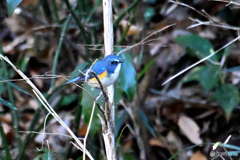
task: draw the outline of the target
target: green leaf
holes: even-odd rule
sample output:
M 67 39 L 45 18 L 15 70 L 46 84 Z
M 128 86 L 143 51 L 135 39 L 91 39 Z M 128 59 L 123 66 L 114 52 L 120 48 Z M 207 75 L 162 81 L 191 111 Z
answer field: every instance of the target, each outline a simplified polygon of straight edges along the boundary
M 19 69 L 23 72 L 25 72 L 26 69 L 29 63 L 30 57 L 25 57 L 21 59 L 20 59 L 18 63 L 15 65 L 19 68 L 21 68 Z
M 114 100 L 115 106 L 116 106 L 118 102 L 119 102 L 122 97 L 122 94 L 123 92 L 120 86 L 120 83 L 116 82 L 118 83 L 115 83 L 114 88 Z
M 76 100 L 78 96 L 76 95 L 78 94 L 73 94 L 65 96 L 62 98 L 60 105 L 61 104 L 62 106 L 66 106 L 70 104 L 75 100 Z
M 45 153 L 37 156 L 36 158 L 34 158 L 34 160 L 51 160 L 52 159 L 52 152 L 50 150 L 49 155 L 48 152 L 45 152 Z M 48 157 L 50 157 L 48 158 Z M 51 158 L 49 159 L 49 158 Z
M 143 110 L 138 109 L 138 113 L 140 117 L 140 120 L 142 120 L 147 128 L 151 134 L 155 137 L 156 135 L 153 129 L 150 125 L 146 116 L 142 111 Z
M 231 113 L 237 106 L 239 102 L 239 92 L 237 87 L 233 85 L 229 84 L 222 84 L 217 88 L 215 93 L 215 97 L 219 105 L 222 107 L 226 114 L 227 120 L 229 120 Z
M 236 67 L 228 68 L 223 71 L 226 72 L 228 72 L 226 73 L 231 72 L 240 71 L 240 66 L 238 66 Z
M 221 60 L 224 55 L 227 57 L 230 53 L 231 51 L 231 47 L 227 47 L 217 53 L 216 55 L 219 61 L 220 60 Z
M 124 60 L 124 64 L 123 62 L 122 64 L 118 81 L 120 84 L 121 89 L 125 92 L 129 99 L 132 100 L 136 91 L 136 87 L 137 83 L 136 78 L 136 72 L 133 65 L 132 59 L 130 55 L 126 53 L 121 53 L 119 57 L 123 60 Z
M 4 86 L 4 83 L 0 82 L 0 94 L 1 94 L 6 91 L 7 87 Z
M 125 119 L 127 116 L 128 115 L 126 110 L 124 110 L 124 111 L 121 115 L 116 121 L 114 133 L 115 137 L 117 136 Z
M 203 66 L 198 66 L 200 67 L 196 67 L 194 68 L 185 76 L 184 77 L 181 81 L 183 83 L 185 83 L 193 81 L 199 81 L 199 76 L 200 72 L 203 68 Z
M 48 153 L 44 153 L 42 159 L 43 160 L 52 160 L 52 153 L 50 152 Z
M 124 127 L 121 131 L 120 135 L 118 137 L 116 145 L 116 149 L 117 151 L 121 138 L 121 137 L 123 133 L 123 132 L 127 126 L 128 125 L 124 126 Z
M 83 92 L 82 95 L 81 104 L 83 108 L 82 113 L 84 114 L 85 122 L 88 123 L 91 115 L 93 104 L 93 100 L 85 91 L 81 91 Z M 90 132 L 90 136 L 92 136 L 99 130 L 100 126 L 100 121 L 97 115 L 98 114 L 102 115 L 101 114 L 97 106 L 96 105 L 92 121 Z M 85 89 L 95 98 L 100 94 L 101 90 L 94 88 L 92 88 L 86 84 L 84 84 L 83 87 Z M 101 96 L 97 102 L 101 105 L 103 104 L 102 100 Z
M 9 17 L 11 17 L 11 15 L 12 15 L 14 11 L 17 7 L 22 1 L 23 0 L 7 0 L 8 14 Z
M 126 160 L 136 160 L 134 156 L 129 153 L 125 153 L 123 159 Z
M 189 35 L 185 36 L 180 36 L 175 39 L 179 44 L 190 49 L 196 54 L 199 59 L 203 58 L 209 55 L 214 53 L 214 50 L 212 44 L 206 39 L 199 37 L 201 36 L 195 35 Z M 217 56 L 215 55 L 208 60 L 217 61 Z
M 192 81 L 199 81 L 200 83 L 206 91 L 209 91 L 215 87 L 218 83 L 220 79 L 220 78 L 219 74 L 222 73 L 222 69 L 218 66 L 213 65 L 209 65 L 207 66 L 202 66 L 196 67 L 189 72 L 181 81 L 181 82 L 186 83 Z
M 156 12 L 155 14 L 155 9 L 151 7 L 149 7 L 145 10 L 144 15 L 144 20 L 145 22 L 149 22 L 154 15 L 155 17 Z
M 0 99 L 0 103 L 1 103 L 8 107 L 12 109 L 16 110 L 18 109 L 14 107 L 16 106 L 14 106 L 9 102 L 1 98 Z
M 6 91 L 7 87 L 4 86 L 4 83 L 0 82 L 0 94 L 1 94 Z M 3 77 L 3 71 L 4 73 L 3 68 L 0 68 L 0 80 L 2 80 L 1 77 Z
M 83 160 L 83 156 L 81 156 L 76 159 L 77 160 Z
M 4 82 L 6 83 L 12 87 L 20 92 L 27 94 L 31 96 L 31 94 L 21 88 L 13 83 L 9 81 Z M 1 80 L 5 80 L 3 79 L 1 79 L 0 77 Z
M 206 91 L 210 91 L 210 90 L 217 85 L 220 80 L 219 74 L 222 73 L 222 68 L 221 70 L 220 66 L 212 65 L 208 65 L 210 66 L 206 66 L 202 67 L 202 68 L 199 73 L 199 80 L 201 84 Z
M 156 58 L 155 58 L 151 60 L 144 68 L 139 74 L 137 77 L 137 81 L 149 70 L 154 62 L 155 62 Z
M 144 0 L 144 3 L 153 4 L 154 5 L 155 4 L 157 0 Z
M 83 71 L 84 67 L 85 69 L 89 63 L 85 62 L 86 63 L 83 63 L 76 68 L 74 70 L 71 74 L 69 79 L 73 79 L 75 77 L 79 76 L 81 73 L 80 74 L 79 70 Z

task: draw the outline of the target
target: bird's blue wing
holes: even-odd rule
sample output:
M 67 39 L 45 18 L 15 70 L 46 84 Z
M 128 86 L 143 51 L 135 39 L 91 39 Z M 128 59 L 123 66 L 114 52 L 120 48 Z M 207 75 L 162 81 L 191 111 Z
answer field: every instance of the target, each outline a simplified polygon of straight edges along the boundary
M 99 75 L 105 71 L 106 69 L 107 68 L 103 66 L 101 62 L 102 61 L 97 61 L 93 67 L 92 70 L 94 72 L 98 75 Z M 77 83 L 81 82 L 79 83 L 84 83 L 85 79 L 85 76 L 83 75 L 80 76 L 75 78 L 71 80 L 70 80 L 64 84 L 68 84 L 73 82 Z M 91 73 L 88 77 L 88 79 L 94 78 L 94 75 L 92 74 Z M 84 73 L 86 73 L 88 69 L 91 69 L 89 68 L 85 70 Z
M 106 68 L 103 63 L 102 61 L 97 61 L 93 67 L 92 70 L 94 72 L 98 75 L 102 73 L 106 70 Z
M 94 72 L 98 75 L 102 74 L 106 69 L 105 67 L 98 68 L 94 68 L 93 66 L 92 71 Z M 90 74 L 88 78 L 89 79 L 95 78 L 94 77 L 94 75 L 92 74 Z
M 106 68 L 102 62 L 103 61 L 97 61 L 92 68 L 92 71 L 96 73 L 98 75 L 99 75 L 105 71 L 106 69 Z M 92 74 L 90 74 L 88 78 L 89 79 L 93 78 L 95 76 Z M 89 69 L 90 69 L 89 67 L 86 71 Z

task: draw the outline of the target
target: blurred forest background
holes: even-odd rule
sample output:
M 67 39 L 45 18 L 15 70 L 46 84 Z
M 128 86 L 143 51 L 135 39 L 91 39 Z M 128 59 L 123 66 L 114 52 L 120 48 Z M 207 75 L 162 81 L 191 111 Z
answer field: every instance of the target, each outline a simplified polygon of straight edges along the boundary
M 240 21 L 240 1 L 221 1 L 195 0 L 191 1 L 143 0 L 113 0 L 113 10 L 115 55 L 124 49 L 127 49 L 119 55 L 124 61 L 119 78 L 115 85 L 115 101 L 116 107 L 115 132 L 117 159 L 121 160 L 157 160 L 176 159 L 180 160 L 233 159 L 239 159 L 240 155 L 220 157 L 212 153 L 214 143 L 220 142 L 216 150 L 220 152 L 231 151 L 240 152 L 240 116 L 239 99 L 240 77 L 240 45 L 239 41 Z M 58 114 L 78 137 L 83 138 L 86 134 L 93 103 L 93 99 L 84 91 L 74 84 L 63 85 L 67 79 L 72 79 L 80 74 L 77 70 L 83 70 L 98 58 L 103 58 L 103 15 L 102 0 L 0 0 L 0 53 L 5 56 L 33 82 Z M 72 139 L 62 135 L 69 135 L 66 131 L 52 116 L 48 116 L 44 125 L 45 119 L 48 113 L 36 97 L 27 83 L 2 59 L 0 65 L 0 160 L 7 160 L 15 159 L 22 160 L 46 160 L 50 157 L 55 160 L 82 160 L 83 153 L 70 143 Z M 102 113 L 96 107 L 86 147 L 95 159 L 106 159 L 101 127 L 98 115 Z M 166 80 L 205 57 L 212 56 L 162 86 Z M 86 85 L 82 85 L 95 97 L 99 94 L 99 90 L 92 90 Z M 48 133 L 45 137 L 40 133 L 44 132 Z M 102 104 L 101 98 L 97 103 Z

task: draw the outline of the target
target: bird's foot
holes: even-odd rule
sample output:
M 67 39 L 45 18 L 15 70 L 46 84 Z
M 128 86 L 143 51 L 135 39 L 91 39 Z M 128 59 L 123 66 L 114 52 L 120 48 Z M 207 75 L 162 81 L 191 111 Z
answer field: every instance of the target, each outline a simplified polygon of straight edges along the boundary
M 102 102 L 108 102 L 109 99 L 107 95 L 102 95 Z

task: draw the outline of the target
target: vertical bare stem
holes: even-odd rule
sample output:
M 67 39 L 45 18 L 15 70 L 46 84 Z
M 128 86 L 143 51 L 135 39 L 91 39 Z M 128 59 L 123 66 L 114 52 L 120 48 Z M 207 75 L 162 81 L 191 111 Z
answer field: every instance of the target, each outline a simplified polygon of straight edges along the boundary
M 103 0 L 103 8 L 104 24 L 104 40 L 105 44 L 104 42 L 105 52 L 105 56 L 109 55 L 113 53 L 113 30 L 112 13 L 112 0 Z
M 106 101 L 105 110 L 105 116 L 107 119 L 107 126 L 103 123 L 102 122 L 103 138 L 104 140 L 107 157 L 108 160 L 115 160 L 116 158 L 115 146 L 114 129 L 115 128 L 114 121 L 115 114 L 113 98 L 114 96 L 114 89 L 113 85 L 112 85 L 107 88 L 107 93 L 109 101 L 107 103 Z M 103 0 L 103 7 L 104 27 L 104 38 L 105 56 L 109 55 L 113 53 L 113 34 L 112 7 L 112 0 Z

